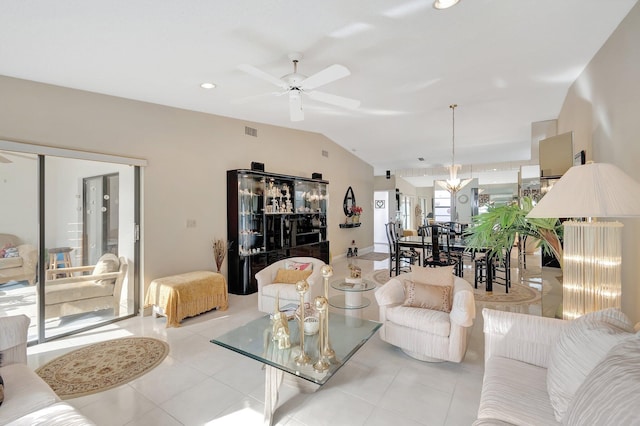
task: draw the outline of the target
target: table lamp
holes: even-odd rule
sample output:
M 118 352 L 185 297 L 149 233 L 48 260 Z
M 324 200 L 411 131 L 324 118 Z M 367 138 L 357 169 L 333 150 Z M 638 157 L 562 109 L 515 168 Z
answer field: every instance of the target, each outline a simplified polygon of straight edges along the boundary
M 591 163 L 570 168 L 528 214 L 526 218 L 570 218 L 579 220 L 569 220 L 564 222 L 564 241 L 562 265 L 563 271 L 563 319 L 578 318 L 586 313 L 611 307 L 620 307 L 621 291 L 621 242 L 623 225 L 619 222 L 597 222 L 595 218 L 625 217 L 640 216 L 640 184 L 613 165 L 604 163 Z

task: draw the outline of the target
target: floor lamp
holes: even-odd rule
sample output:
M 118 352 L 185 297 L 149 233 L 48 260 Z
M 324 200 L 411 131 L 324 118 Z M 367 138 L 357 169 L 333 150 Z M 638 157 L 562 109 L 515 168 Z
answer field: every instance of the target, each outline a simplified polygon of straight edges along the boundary
M 564 234 L 562 266 L 563 270 L 563 319 L 572 319 L 594 311 L 611 307 L 620 307 L 621 291 L 621 245 L 623 225 L 619 222 L 601 222 L 594 219 L 600 218 L 640 216 L 640 184 L 613 165 L 604 163 L 592 163 L 571 167 L 527 215 L 528 218 L 570 218 L 574 220 L 564 221 Z

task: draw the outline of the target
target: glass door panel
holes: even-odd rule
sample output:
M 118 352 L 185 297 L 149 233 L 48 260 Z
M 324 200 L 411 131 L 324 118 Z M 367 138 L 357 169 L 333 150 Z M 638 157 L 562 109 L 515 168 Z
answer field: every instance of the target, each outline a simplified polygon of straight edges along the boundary
M 3 316 L 26 314 L 31 320 L 27 340 L 33 341 L 38 339 L 37 316 L 38 249 L 39 243 L 38 210 L 38 155 L 9 151 L 0 151 L 0 205 L 2 211 L 0 215 L 0 311 Z
M 135 168 L 128 165 L 57 157 L 45 157 L 45 247 L 47 259 L 46 282 L 44 286 L 44 317 L 45 339 L 97 325 L 134 312 L 135 216 Z

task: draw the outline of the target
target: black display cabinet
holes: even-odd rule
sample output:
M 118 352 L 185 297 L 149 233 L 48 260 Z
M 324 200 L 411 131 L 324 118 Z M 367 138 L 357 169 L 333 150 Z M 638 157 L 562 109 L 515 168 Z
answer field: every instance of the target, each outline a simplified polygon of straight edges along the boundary
M 256 273 L 270 264 L 287 257 L 315 257 L 329 264 L 329 241 L 327 241 L 327 227 L 328 181 L 275 174 L 252 170 L 228 170 L 227 175 L 227 238 L 229 242 L 228 251 L 228 291 L 233 294 L 246 295 L 257 291 Z

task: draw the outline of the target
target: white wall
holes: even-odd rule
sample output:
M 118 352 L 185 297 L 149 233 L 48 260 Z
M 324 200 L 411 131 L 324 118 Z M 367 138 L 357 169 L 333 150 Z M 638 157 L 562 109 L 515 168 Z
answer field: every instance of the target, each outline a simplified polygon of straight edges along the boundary
M 12 234 L 17 236 L 23 243 L 38 246 L 38 165 L 37 156 L 31 155 L 27 158 L 2 154 L 13 162 L 11 163 L 0 163 L 0 233 Z
M 640 85 L 638 81 L 640 72 L 640 2 L 634 7 L 569 90 L 558 119 L 558 132 L 562 133 L 570 131 L 574 132 L 574 154 L 581 150 L 586 150 L 586 159 L 600 162 L 613 163 L 640 183 L 640 121 L 637 116 L 640 109 Z M 635 322 L 640 321 L 640 287 L 638 283 L 640 275 L 640 218 L 620 219 L 624 226 L 623 240 L 622 289 L 622 309 Z
M 0 138 L 50 146 L 147 159 L 148 165 L 143 172 L 143 204 L 144 281 L 146 285 L 155 278 L 191 270 L 204 269 L 215 270 L 211 246 L 212 238 L 226 238 L 226 169 L 249 168 L 251 161 L 264 162 L 266 171 L 310 177 L 313 172 L 319 172 L 329 182 L 329 225 L 328 234 L 332 253 L 344 253 L 354 238 L 361 249 L 373 245 L 373 212 L 366 207 L 373 205 L 373 168 L 323 135 L 172 108 L 0 76 Z M 360 228 L 340 229 L 337 224 L 343 223 L 342 200 L 349 185 L 353 188 L 359 204 L 365 207 Z M 244 136 L 245 124 L 258 129 L 258 138 Z M 185 228 L 188 219 L 196 221 L 196 228 Z M 328 158 L 322 156 L 322 150 L 328 151 Z

